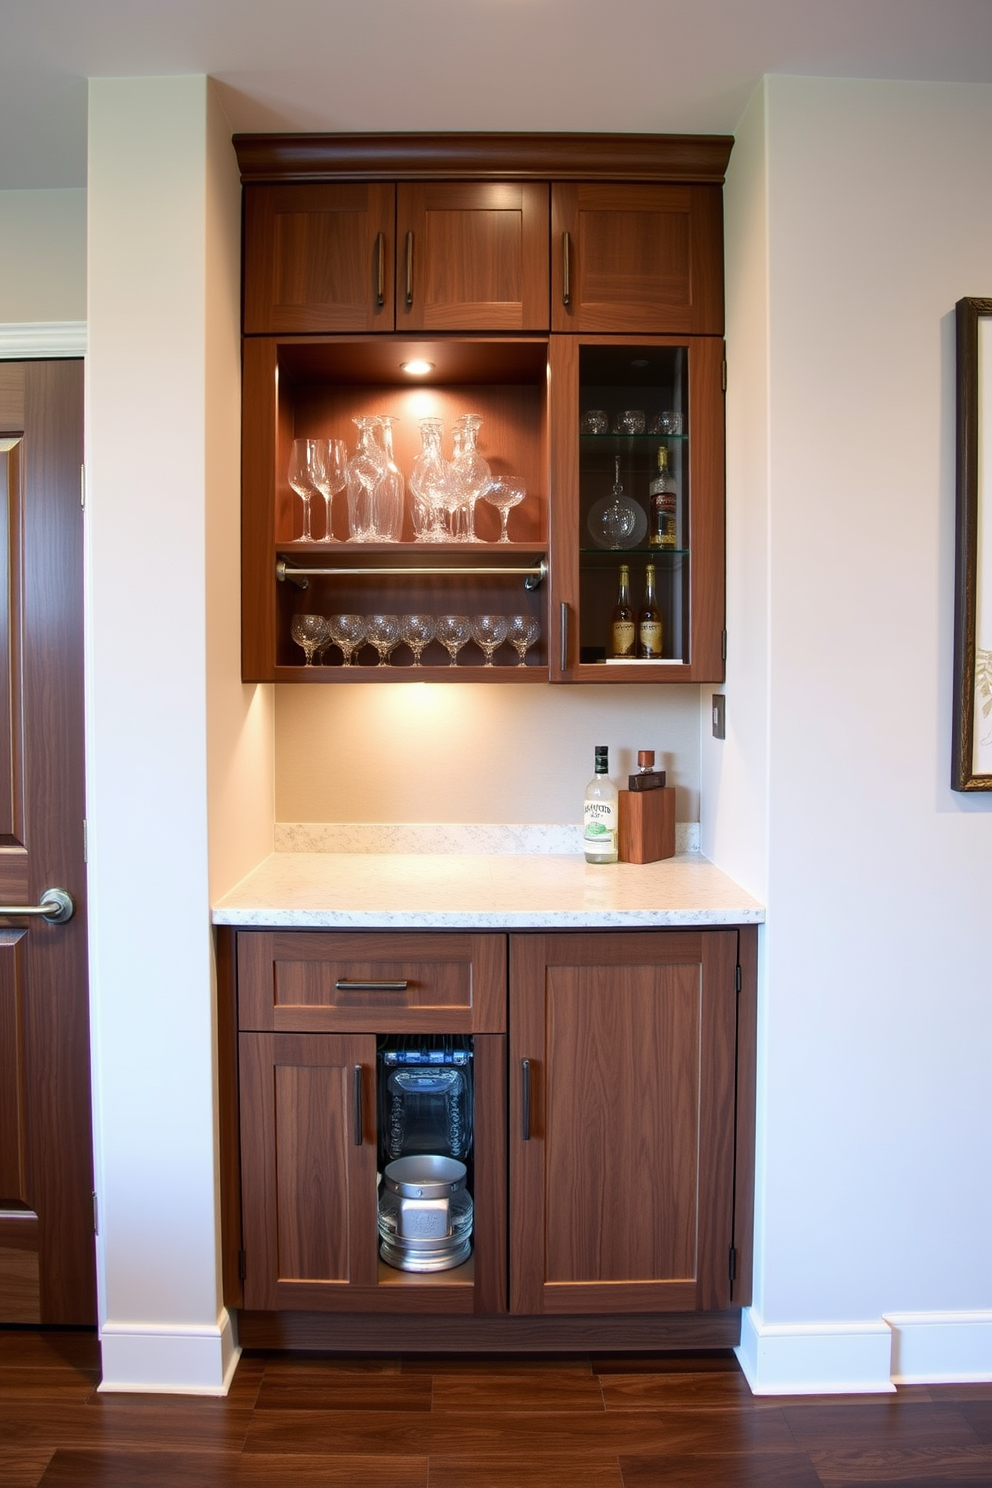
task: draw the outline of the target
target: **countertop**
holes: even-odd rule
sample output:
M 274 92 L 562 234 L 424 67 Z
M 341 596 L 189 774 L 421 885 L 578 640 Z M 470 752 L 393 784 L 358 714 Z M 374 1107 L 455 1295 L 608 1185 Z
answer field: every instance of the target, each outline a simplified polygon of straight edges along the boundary
M 764 907 L 700 854 L 689 852 L 652 864 L 589 865 L 578 853 L 417 853 L 285 852 L 274 852 L 213 907 L 214 924 L 243 927 L 432 929 L 611 928 L 752 924 L 764 921 Z

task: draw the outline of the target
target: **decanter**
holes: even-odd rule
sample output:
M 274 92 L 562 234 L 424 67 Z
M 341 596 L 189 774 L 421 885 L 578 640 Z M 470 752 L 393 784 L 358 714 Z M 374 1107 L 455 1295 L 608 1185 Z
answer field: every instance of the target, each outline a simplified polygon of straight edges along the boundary
M 387 470 L 386 454 L 377 437 L 379 426 L 378 416 L 356 417 L 353 421 L 359 430 L 356 450 L 347 467 L 349 530 L 351 540 L 359 542 L 370 542 L 379 540 L 376 522 L 376 490 Z
M 410 477 L 410 487 L 414 497 L 412 517 L 416 541 L 451 541 L 450 521 L 464 499 L 460 477 L 442 452 L 442 421 L 434 416 L 420 419 L 422 447 L 414 462 Z
M 476 535 L 474 525 L 475 504 L 488 488 L 492 478 L 489 464 L 479 452 L 477 445 L 478 432 L 483 420 L 476 414 L 464 414 L 453 423 L 453 466 L 461 478 L 464 496 L 463 504 L 458 508 L 456 536 L 460 541 L 479 542 L 484 541 Z

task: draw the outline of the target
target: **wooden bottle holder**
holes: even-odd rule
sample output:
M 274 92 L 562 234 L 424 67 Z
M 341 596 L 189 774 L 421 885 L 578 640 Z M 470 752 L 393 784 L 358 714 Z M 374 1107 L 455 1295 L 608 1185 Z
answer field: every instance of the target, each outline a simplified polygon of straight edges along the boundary
M 674 856 L 675 852 L 675 787 L 664 787 L 648 791 L 620 790 L 619 795 L 619 816 L 618 853 L 620 861 L 643 864 Z

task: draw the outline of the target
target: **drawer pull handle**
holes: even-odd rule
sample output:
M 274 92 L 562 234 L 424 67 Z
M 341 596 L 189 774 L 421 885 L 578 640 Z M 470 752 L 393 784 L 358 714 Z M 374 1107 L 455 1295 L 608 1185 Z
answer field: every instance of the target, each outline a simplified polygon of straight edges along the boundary
M 344 979 L 336 980 L 335 989 L 339 991 L 401 992 L 406 991 L 409 984 L 407 980 L 374 980 L 368 981 Z
M 354 1145 L 357 1147 L 362 1145 L 363 1135 L 362 1107 L 362 1068 L 361 1064 L 355 1064 L 353 1075 L 354 1129 Z
M 531 1118 L 530 1114 L 531 1100 L 531 1071 L 529 1059 L 522 1059 L 521 1064 L 522 1090 L 522 1140 L 526 1142 L 530 1140 L 531 1134 Z
M 561 602 L 560 609 L 560 668 L 563 673 L 567 671 L 568 665 L 568 643 L 569 611 L 567 602 Z
M 376 285 L 376 304 L 381 308 L 385 303 L 385 284 L 384 280 L 385 266 L 385 242 L 383 233 L 379 232 L 376 236 L 375 243 Z
M 412 306 L 414 294 L 413 283 L 413 265 L 414 235 L 412 230 L 407 232 L 405 242 L 405 301 L 408 308 Z
M 570 235 L 567 231 L 562 234 L 562 296 L 563 306 L 569 307 L 571 301 L 570 278 Z

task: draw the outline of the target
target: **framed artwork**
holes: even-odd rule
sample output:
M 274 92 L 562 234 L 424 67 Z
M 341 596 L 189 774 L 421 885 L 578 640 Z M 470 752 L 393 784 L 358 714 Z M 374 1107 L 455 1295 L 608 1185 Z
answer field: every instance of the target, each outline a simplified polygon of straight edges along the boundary
M 955 615 L 952 788 L 961 791 L 992 790 L 992 299 L 966 298 L 956 304 L 957 420 Z

